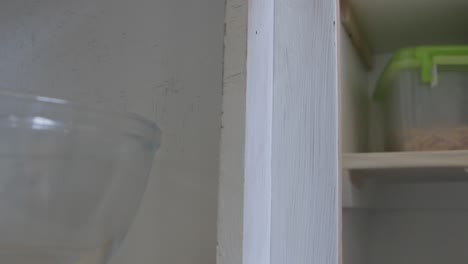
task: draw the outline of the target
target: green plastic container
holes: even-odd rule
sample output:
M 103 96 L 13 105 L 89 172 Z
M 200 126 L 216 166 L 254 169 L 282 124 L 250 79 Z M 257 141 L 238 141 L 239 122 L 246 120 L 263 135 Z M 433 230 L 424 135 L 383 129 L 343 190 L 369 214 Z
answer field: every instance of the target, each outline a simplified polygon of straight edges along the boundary
M 374 94 L 374 100 L 378 102 L 384 112 L 385 136 L 385 147 L 387 151 L 428 151 L 468 149 L 468 46 L 428 46 L 426 47 L 406 48 L 397 52 L 386 67 L 377 84 Z

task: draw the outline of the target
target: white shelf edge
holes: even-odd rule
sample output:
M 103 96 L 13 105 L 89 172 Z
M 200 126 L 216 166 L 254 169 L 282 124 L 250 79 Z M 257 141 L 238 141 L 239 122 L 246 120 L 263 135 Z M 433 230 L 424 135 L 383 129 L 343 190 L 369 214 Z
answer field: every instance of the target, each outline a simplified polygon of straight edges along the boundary
M 363 153 L 346 153 L 342 154 L 342 168 L 345 170 L 368 169 L 406 168 L 424 168 L 463 167 L 468 167 L 468 150 L 462 150 L 460 151 L 446 151 L 424 152 L 407 152 Z

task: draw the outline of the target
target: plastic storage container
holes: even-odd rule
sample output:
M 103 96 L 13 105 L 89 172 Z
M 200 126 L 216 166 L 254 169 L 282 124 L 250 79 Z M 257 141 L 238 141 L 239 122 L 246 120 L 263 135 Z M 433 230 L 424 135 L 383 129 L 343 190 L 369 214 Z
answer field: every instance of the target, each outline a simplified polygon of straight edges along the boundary
M 373 98 L 381 104 L 384 115 L 385 147 L 387 151 L 428 151 L 468 149 L 468 46 L 435 46 L 433 47 L 420 47 L 403 49 L 396 53 L 385 69 L 378 82 Z

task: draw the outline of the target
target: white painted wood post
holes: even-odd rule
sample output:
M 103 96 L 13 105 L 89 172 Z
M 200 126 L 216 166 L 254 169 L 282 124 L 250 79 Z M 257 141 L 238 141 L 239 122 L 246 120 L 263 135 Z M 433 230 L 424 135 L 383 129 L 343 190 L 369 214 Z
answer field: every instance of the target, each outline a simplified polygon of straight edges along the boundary
M 249 5 L 248 56 L 247 61 L 247 93 L 246 138 L 245 167 L 244 236 L 244 249 L 243 264 L 271 264 L 271 235 L 271 165 L 272 143 L 273 63 L 274 4 L 272 0 L 250 0 Z
M 337 65 L 336 2 L 332 0 L 275 0 L 273 115 L 272 140 L 272 205 L 271 240 L 271 264 L 339 264 L 339 231 L 341 206 L 340 199 L 338 109 L 339 100 L 337 75 Z
M 236 125 L 236 135 L 223 131 L 221 142 L 221 166 L 218 244 L 218 264 L 338 264 L 340 260 L 340 221 L 341 213 L 339 172 L 337 50 L 336 22 L 337 6 L 335 0 L 250 0 L 246 11 L 246 2 L 241 0 L 227 0 L 225 49 L 225 61 L 223 123 L 224 129 Z M 244 144 L 245 163 L 238 162 L 240 148 L 235 144 Z M 245 39 L 248 35 L 247 61 L 243 61 Z M 248 29 L 242 26 L 248 11 Z M 245 88 L 243 62 L 246 66 L 246 93 Z M 243 215 L 243 223 L 236 222 Z M 245 119 L 241 118 L 245 110 Z M 245 127 L 245 139 L 242 132 Z
M 218 239 L 218 264 L 270 264 L 271 174 L 271 141 L 273 74 L 273 0 L 228 0 L 226 8 L 226 22 L 224 77 L 223 109 L 221 145 Z

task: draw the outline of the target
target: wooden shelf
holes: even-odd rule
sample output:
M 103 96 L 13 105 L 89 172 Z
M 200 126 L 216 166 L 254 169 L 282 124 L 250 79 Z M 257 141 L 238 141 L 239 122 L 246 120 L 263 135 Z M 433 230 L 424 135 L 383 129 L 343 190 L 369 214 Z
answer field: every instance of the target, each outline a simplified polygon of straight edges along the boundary
M 465 169 L 468 168 L 468 151 L 439 151 L 435 152 L 399 152 L 377 153 L 351 153 L 342 155 L 342 165 L 344 170 L 354 178 L 353 182 L 359 182 L 360 180 L 370 178 L 388 182 L 400 182 L 443 181 L 468 181 L 468 171 Z
M 468 153 L 467 149 L 462 151 L 448 151 L 426 152 L 397 152 L 375 153 L 357 153 L 343 154 L 342 156 L 343 168 L 348 170 L 359 169 L 409 168 L 433 167 L 468 167 Z

